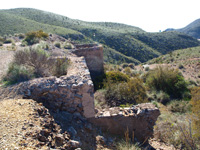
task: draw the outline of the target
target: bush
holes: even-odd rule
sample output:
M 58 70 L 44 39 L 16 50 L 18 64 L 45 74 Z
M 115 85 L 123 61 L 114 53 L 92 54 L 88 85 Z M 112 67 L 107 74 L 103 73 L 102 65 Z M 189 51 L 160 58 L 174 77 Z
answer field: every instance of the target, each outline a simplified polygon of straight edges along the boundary
M 149 71 L 151 69 L 149 67 L 145 67 L 145 71 Z
M 12 43 L 12 40 L 10 39 L 6 39 L 4 42 L 4 44 L 7 44 Z
M 67 42 L 64 46 L 65 49 L 72 49 L 72 44 L 68 43 Z
M 69 60 L 66 59 L 68 58 L 64 58 L 62 59 L 58 58 L 53 62 L 52 69 L 50 69 L 50 71 L 52 74 L 53 75 L 59 77 L 63 75 L 66 75 L 67 73 L 67 69 L 69 65 Z
M 61 44 L 57 42 L 56 44 L 55 42 L 55 46 L 58 48 L 61 48 Z
M 41 38 L 46 39 L 48 36 L 49 35 L 41 30 L 37 31 L 34 31 L 26 33 L 26 36 L 24 40 L 25 41 L 29 44 L 27 45 L 32 45 L 38 43 L 40 39 L 43 39 Z
M 170 96 L 166 93 L 162 91 L 159 91 L 156 95 L 156 97 L 157 101 L 163 104 L 167 104 L 170 100 Z
M 97 77 L 93 79 L 94 87 L 95 92 L 97 90 L 104 88 L 104 80 L 106 80 L 106 74 L 104 73 L 103 75 L 97 76 Z
M 200 125 L 200 87 L 197 87 L 193 89 L 191 93 L 192 93 L 192 97 L 191 102 L 192 108 L 193 118 L 192 116 L 193 129 L 195 137 L 199 142 L 200 140 L 200 127 L 199 129 Z
M 132 63 L 131 63 L 127 65 L 129 66 L 127 67 L 131 67 L 129 68 L 133 69 L 135 68 L 135 65 Z
M 146 75 L 146 82 L 149 87 L 149 88 L 154 89 L 158 91 L 162 91 L 167 93 L 168 94 L 173 98 L 179 98 L 179 99 L 183 98 L 185 93 L 189 92 L 186 81 L 185 81 L 183 76 L 178 72 L 178 70 L 172 69 L 166 68 L 168 67 L 158 67 L 153 70 L 150 70 Z
M 194 139 L 194 138 L 192 134 L 191 127 L 188 119 L 186 118 L 189 117 L 185 114 L 183 115 L 171 114 L 173 113 L 162 112 L 158 119 L 156 123 L 156 126 L 154 126 L 154 138 L 158 139 L 165 143 L 175 146 L 176 149 L 190 150 L 188 149 L 194 150 L 198 149 L 196 145 L 198 141 Z
M 0 36 L 0 41 L 3 42 L 6 40 L 4 38 Z
M 178 68 L 181 69 L 183 69 L 185 67 L 181 64 L 179 64 Z
M 34 78 L 32 77 L 37 77 L 56 76 L 58 77 L 62 75 L 66 75 L 67 73 L 67 68 L 69 64 L 69 60 L 66 59 L 68 58 L 64 58 L 50 59 L 49 55 L 45 50 L 39 49 L 35 49 L 29 48 L 31 49 L 21 50 L 17 51 L 14 56 L 14 60 L 11 65 L 4 80 L 12 84 L 15 83 L 24 81 Z
M 0 42 L 0 46 L 3 46 L 3 44 L 4 43 Z
M 146 89 L 144 85 L 143 86 L 143 81 L 139 78 L 137 77 L 133 77 L 135 78 L 131 78 L 128 82 L 120 82 L 116 83 L 108 81 L 107 81 L 106 85 L 106 89 L 105 96 L 106 100 L 110 106 L 119 106 L 123 104 L 136 104 L 140 103 L 147 102 L 147 98 Z
M 3 79 L 5 81 L 7 81 L 7 84 L 13 84 L 19 82 L 26 81 L 32 79 L 34 76 L 33 72 L 29 67 L 29 69 L 26 67 L 21 65 L 11 64 L 9 67 L 7 74 Z
M 114 83 L 119 82 L 124 82 L 122 81 L 127 82 L 129 79 L 129 77 L 125 74 L 119 71 L 110 71 L 106 73 L 106 77 L 107 81 L 116 82 Z
M 16 52 L 14 56 L 14 63 L 18 65 L 28 66 L 32 68 L 33 68 L 35 76 L 38 77 L 49 76 L 49 72 L 48 68 L 49 66 L 48 62 L 49 54 L 45 51 L 41 49 L 37 49 L 29 48 L 31 49 L 21 50 Z
M 130 67 L 125 67 L 123 71 L 124 73 L 130 76 L 132 75 L 132 72 Z
M 25 35 L 23 34 L 19 34 L 19 39 L 24 39 L 25 37 Z
M 184 113 L 192 111 L 191 110 L 191 106 L 188 101 L 182 101 L 174 100 L 176 101 L 171 101 L 167 106 L 170 111 L 177 113 Z
M 97 77 L 93 80 L 94 84 L 95 90 L 101 89 L 106 87 L 108 82 L 111 83 L 126 82 L 129 80 L 129 77 L 125 74 L 119 71 L 110 71 L 106 72 L 106 73 L 102 75 Z
M 128 63 L 124 63 L 120 66 L 122 66 L 122 68 L 124 68 L 128 67 Z

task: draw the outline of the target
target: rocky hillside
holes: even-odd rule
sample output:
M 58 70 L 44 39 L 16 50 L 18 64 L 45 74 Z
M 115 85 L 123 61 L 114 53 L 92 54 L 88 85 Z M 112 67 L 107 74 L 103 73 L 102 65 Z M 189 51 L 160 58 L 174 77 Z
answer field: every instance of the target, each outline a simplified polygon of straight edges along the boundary
M 200 39 L 200 19 L 198 19 L 194 21 L 185 27 L 180 29 L 168 29 L 165 31 L 173 31 L 171 30 L 175 31 L 174 30 L 179 32 L 184 33 L 197 39 Z
M 22 8 L 17 9 L 0 10 L 0 19 L 1 21 L 0 26 L 2 30 L 0 31 L 0 35 L 19 33 L 24 33 L 28 31 L 41 29 L 47 32 L 55 33 L 74 40 L 79 43 L 96 42 L 103 44 L 105 53 L 104 54 L 105 62 L 112 63 L 132 62 L 136 64 L 143 62 L 167 53 L 177 49 L 198 46 L 199 42 L 195 39 L 188 36 L 184 34 L 175 32 L 165 33 L 166 32 L 158 33 L 148 33 L 137 27 L 117 23 L 101 22 L 95 23 L 78 20 L 71 19 L 67 17 L 43 11 L 34 9 Z
M 67 112 L 53 112 L 44 107 L 42 103 L 37 103 L 36 101 L 28 99 L 19 99 L 15 100 L 13 99 L 8 100 L 0 101 L 0 149 L 42 149 L 46 150 L 51 149 L 61 149 L 65 150 L 86 149 L 95 149 L 99 150 L 104 149 L 110 150 L 102 140 L 102 138 L 104 142 L 105 138 L 97 134 L 98 129 L 93 126 L 84 118 L 76 113 L 74 115 Z
M 199 64 L 200 58 L 200 46 L 196 47 L 184 49 L 173 51 L 173 52 L 159 57 L 151 60 L 147 62 L 149 64 L 150 69 L 154 68 L 156 65 L 157 64 L 161 64 L 165 66 L 167 65 L 176 68 L 178 68 L 182 74 L 183 74 L 186 79 L 194 83 L 199 85 L 200 81 L 200 62 Z
M 0 116 L 1 120 L 0 125 L 0 148 L 3 149 L 45 149 L 52 148 L 65 149 L 76 148 L 80 147 L 80 143 L 77 141 L 70 140 L 70 136 L 67 132 L 61 133 L 60 127 L 54 120 L 47 109 L 41 104 L 39 104 L 32 100 L 19 99 L 17 100 L 9 100 L 0 102 Z

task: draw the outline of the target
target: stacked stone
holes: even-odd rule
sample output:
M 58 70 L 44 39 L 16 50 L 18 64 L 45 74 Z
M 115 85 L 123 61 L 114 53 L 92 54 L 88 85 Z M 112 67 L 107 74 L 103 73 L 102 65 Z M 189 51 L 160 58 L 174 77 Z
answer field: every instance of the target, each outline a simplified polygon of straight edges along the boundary
M 97 113 L 95 117 L 90 119 L 91 122 L 105 130 L 111 133 L 119 135 L 124 135 L 127 131 L 128 129 L 129 135 L 133 135 L 134 133 L 134 138 L 143 143 L 144 142 L 148 142 L 148 140 L 153 134 L 153 126 L 154 126 L 158 116 L 160 115 L 160 113 L 159 109 L 154 106 L 153 104 L 149 103 L 145 103 L 143 104 L 133 105 L 132 107 L 128 108 L 123 108 L 115 107 L 103 110 L 102 111 Z
M 78 112 L 87 118 L 94 117 L 94 98 L 93 93 L 94 89 L 92 79 L 91 81 L 90 73 L 87 67 L 85 59 L 82 57 L 77 57 L 73 56 L 70 58 L 71 66 L 68 71 L 68 74 L 59 78 L 55 77 L 55 76 L 43 78 L 39 78 L 18 84 L 10 87 L 0 89 L 1 95 L 1 99 L 10 99 L 21 98 L 32 99 L 43 103 L 47 107 L 56 111 L 61 110 L 72 112 L 70 113 Z

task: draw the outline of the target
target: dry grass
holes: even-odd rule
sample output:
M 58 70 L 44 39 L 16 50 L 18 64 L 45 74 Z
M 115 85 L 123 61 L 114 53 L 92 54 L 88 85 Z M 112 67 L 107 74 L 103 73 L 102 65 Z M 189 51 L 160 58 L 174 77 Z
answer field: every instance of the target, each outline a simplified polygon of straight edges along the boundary
M 2 50 L 0 50 L 0 79 L 1 79 L 3 75 L 4 75 L 8 68 L 9 64 L 13 59 L 14 51 Z
M 161 114 L 158 119 L 156 123 L 156 126 L 154 126 L 154 137 L 155 139 L 168 144 L 168 145 L 172 145 L 176 148 L 179 149 L 185 149 L 183 150 L 190 149 L 195 149 L 195 144 L 193 140 L 192 135 L 190 135 L 191 131 L 191 127 L 190 120 L 191 116 L 190 113 L 182 113 L 184 114 L 177 113 L 173 113 L 165 106 L 159 103 L 159 107 Z

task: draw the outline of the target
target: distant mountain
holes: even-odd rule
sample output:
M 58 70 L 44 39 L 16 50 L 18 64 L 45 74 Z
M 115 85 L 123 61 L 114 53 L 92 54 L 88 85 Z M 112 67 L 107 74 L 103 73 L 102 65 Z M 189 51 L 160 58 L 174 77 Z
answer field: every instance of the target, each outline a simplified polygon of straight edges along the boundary
M 185 27 L 180 29 L 175 29 L 171 28 L 164 30 L 167 31 L 177 31 L 183 33 L 184 33 L 197 39 L 200 39 L 200 19 L 198 19 L 196 20 Z
M 29 31 L 37 30 L 41 29 L 49 33 L 55 33 L 64 37 L 69 38 L 79 43 L 96 42 L 103 44 L 105 48 L 104 49 L 105 62 L 112 63 L 117 63 L 130 62 L 138 64 L 138 63 L 143 62 L 167 53 L 174 50 L 183 48 L 192 47 L 200 45 L 200 43 L 195 39 L 182 33 L 174 32 L 148 33 L 137 27 L 132 26 L 123 24 L 106 22 L 87 22 L 79 20 L 71 19 L 70 18 L 52 13 L 30 8 L 17 8 L 19 9 L 0 10 L 0 35 L 2 36 L 6 34 L 25 33 Z

